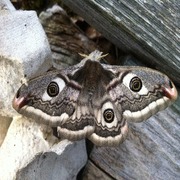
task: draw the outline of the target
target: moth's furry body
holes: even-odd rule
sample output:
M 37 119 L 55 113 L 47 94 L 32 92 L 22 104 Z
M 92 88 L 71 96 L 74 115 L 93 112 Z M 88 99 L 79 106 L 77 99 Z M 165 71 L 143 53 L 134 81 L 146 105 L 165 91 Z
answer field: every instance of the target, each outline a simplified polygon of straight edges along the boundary
M 41 123 L 47 124 L 53 127 L 57 127 L 59 135 L 71 140 L 78 140 L 86 137 L 99 146 L 110 146 L 117 145 L 125 139 L 128 131 L 127 121 L 141 122 L 160 110 L 164 109 L 174 101 L 177 97 L 177 92 L 175 87 L 166 75 L 152 69 L 141 67 L 132 67 L 114 66 L 102 64 L 99 61 L 101 54 L 99 51 L 94 51 L 78 64 L 63 70 L 52 72 L 32 80 L 28 82 L 28 86 L 22 85 L 13 101 L 13 106 L 18 112 L 30 117 Z

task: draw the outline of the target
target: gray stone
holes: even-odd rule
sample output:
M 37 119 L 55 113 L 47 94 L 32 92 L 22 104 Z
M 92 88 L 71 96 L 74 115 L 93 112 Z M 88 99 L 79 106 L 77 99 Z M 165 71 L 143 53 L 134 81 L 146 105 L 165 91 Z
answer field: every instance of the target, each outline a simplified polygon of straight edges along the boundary
M 52 135 L 52 131 L 49 127 L 41 125 L 29 120 L 24 117 L 18 116 L 20 117 L 15 117 L 9 128 L 5 139 L 0 149 L 0 180 L 22 179 L 31 180 L 35 179 L 42 180 L 47 180 L 51 179 L 56 180 L 74 179 L 79 171 L 85 164 L 87 160 L 86 150 L 84 141 L 85 140 L 73 143 L 67 140 L 60 141 Z
M 0 49 L 0 83 L 0 92 L 4 92 L 0 94 L 0 114 L 3 116 L 13 116 L 14 112 L 11 107 L 11 103 L 15 93 L 21 84 L 21 82 L 24 77 L 28 78 L 28 79 L 39 75 L 46 71 L 50 68 L 51 64 L 51 53 L 47 38 L 41 25 L 35 12 L 33 11 L 10 11 L 2 10 L 0 13 Z

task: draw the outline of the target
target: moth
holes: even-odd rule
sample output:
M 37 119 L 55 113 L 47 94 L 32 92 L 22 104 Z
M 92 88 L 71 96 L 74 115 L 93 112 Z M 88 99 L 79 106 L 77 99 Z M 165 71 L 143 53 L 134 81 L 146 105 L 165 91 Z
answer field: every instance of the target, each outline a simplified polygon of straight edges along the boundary
M 44 75 L 31 80 L 26 84 L 23 84 L 17 92 L 13 101 L 13 107 L 20 113 L 28 117 L 32 118 L 36 121 L 53 127 L 57 127 L 58 136 L 66 138 L 70 140 L 79 140 L 83 138 L 88 138 L 95 144 L 98 146 L 114 146 L 123 142 L 126 138 L 128 130 L 128 121 L 136 122 L 140 122 L 147 119 L 159 111 L 164 109 L 177 99 L 177 91 L 171 80 L 165 75 L 155 70 L 144 67 L 118 66 L 103 64 L 101 64 L 99 60 L 103 57 L 102 53 L 96 50 L 86 57 L 78 64 L 62 70 L 50 72 Z

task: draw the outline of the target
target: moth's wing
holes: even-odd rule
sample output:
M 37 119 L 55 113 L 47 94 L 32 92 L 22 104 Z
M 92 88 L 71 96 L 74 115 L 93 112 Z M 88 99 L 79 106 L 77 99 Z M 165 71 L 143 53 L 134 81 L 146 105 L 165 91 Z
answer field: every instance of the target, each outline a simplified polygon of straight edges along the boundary
M 108 87 L 108 92 L 113 102 L 120 105 L 122 109 L 123 118 L 130 121 L 136 122 L 140 122 L 149 118 L 149 117 L 171 105 L 173 101 L 177 99 L 177 91 L 173 83 L 166 75 L 161 73 L 158 71 L 149 68 L 143 67 L 121 67 L 115 66 L 105 65 L 107 69 L 113 72 L 117 76 L 111 82 Z M 136 77 L 140 79 L 142 87 L 138 91 L 134 91 L 132 87 L 133 81 Z
M 58 132 L 66 138 L 74 140 L 81 139 L 92 133 L 94 129 L 94 116 L 90 113 L 88 108 L 86 106 L 80 107 L 78 103 L 78 98 L 81 88 L 79 84 L 70 80 L 68 74 L 72 73 L 78 69 L 74 67 L 74 68 L 63 70 L 59 72 L 51 72 L 46 75 L 30 80 L 27 85 L 23 84 L 18 91 L 13 101 L 13 107 L 20 113 L 24 115 L 34 119 L 38 122 L 49 125 L 53 127 L 62 127 L 58 128 Z M 57 95 L 53 94 L 57 92 L 58 91 Z M 51 98 L 50 93 L 52 93 L 52 97 Z M 50 85 L 52 90 L 47 90 L 50 89 Z M 88 119 L 85 121 L 83 120 Z
M 76 104 L 74 113 L 65 121 L 64 122 L 64 123 L 57 127 L 57 130 L 60 137 L 62 137 L 66 138 L 70 140 L 79 140 L 89 136 L 90 135 L 94 132 L 94 125 L 95 119 L 94 115 L 90 112 L 87 106 L 83 106 Z
M 124 117 L 123 119 L 121 108 L 122 107 L 118 105 L 111 101 L 110 97 L 107 96 L 107 98 L 105 98 L 101 101 L 99 99 L 99 104 L 94 110 L 94 114 L 96 119 L 95 124 L 95 129 L 93 133 L 88 137 L 92 142 L 98 146 L 116 146 L 123 142 L 126 138 L 128 131 L 128 127 L 127 122 Z M 110 113 L 110 116 L 107 114 Z M 113 116 L 112 118 L 111 120 L 111 116 Z
M 98 102 L 94 101 L 97 105 L 95 109 L 96 124 L 94 133 L 88 138 L 98 145 L 107 145 L 111 146 L 116 145 L 123 141 L 126 137 L 128 129 L 126 120 L 136 122 L 140 122 L 147 119 L 154 114 L 159 111 L 164 109 L 172 103 L 177 97 L 177 93 L 176 89 L 174 85 L 167 76 L 157 71 L 148 68 L 136 67 L 121 67 L 117 66 L 103 65 L 106 70 L 109 71 L 112 78 L 108 85 L 106 87 L 106 96 L 98 100 Z M 133 80 L 132 79 L 138 77 L 142 83 L 142 87 L 137 91 L 133 91 L 132 84 Z M 114 120 L 109 122 L 105 120 L 104 113 L 107 109 L 111 109 L 114 114 Z M 135 84 L 136 89 L 137 84 Z

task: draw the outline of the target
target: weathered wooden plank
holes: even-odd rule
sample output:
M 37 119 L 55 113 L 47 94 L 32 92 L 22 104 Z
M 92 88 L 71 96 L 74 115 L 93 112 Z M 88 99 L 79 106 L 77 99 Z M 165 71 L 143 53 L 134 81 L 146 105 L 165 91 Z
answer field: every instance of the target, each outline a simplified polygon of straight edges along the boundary
M 102 0 L 104 1 L 96 0 L 80 0 L 76 1 L 72 0 L 63 0 L 63 2 L 71 8 L 77 13 L 81 15 L 88 23 L 96 28 L 108 39 L 116 45 L 123 51 L 134 55 L 140 59 L 154 67 L 156 67 L 170 76 L 176 83 L 180 85 L 180 45 L 179 40 L 180 32 L 179 28 L 180 22 L 180 6 L 179 1 L 159 1 L 161 0 L 151 1 L 133 0 L 129 1 L 123 0 Z

